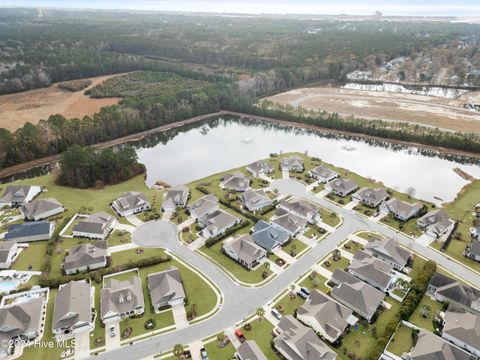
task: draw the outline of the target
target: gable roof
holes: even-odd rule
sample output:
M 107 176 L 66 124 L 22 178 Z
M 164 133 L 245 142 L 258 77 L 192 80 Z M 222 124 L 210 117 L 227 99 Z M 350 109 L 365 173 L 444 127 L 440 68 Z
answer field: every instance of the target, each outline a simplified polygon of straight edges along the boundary
M 144 193 L 132 191 L 124 193 L 118 198 L 114 201 L 115 206 L 122 211 L 126 211 L 130 210 L 135 209 L 141 206 L 145 203 L 148 203 L 148 199 Z
M 180 204 L 182 205 L 186 203 L 188 198 L 189 190 L 185 185 L 177 185 L 166 190 L 165 194 L 164 195 L 162 206 L 175 206 Z
M 340 192 L 344 193 L 353 191 L 354 189 L 358 187 L 357 183 L 354 180 L 350 179 L 341 178 L 337 178 L 337 179 L 332 180 L 328 183 L 334 191 Z
M 33 186 L 29 185 L 18 186 L 8 185 L 10 186 L 6 186 L 3 196 L 0 198 L 0 202 L 7 203 L 21 203 L 25 201 L 27 197 L 28 193 L 29 193 Z
M 281 165 L 282 167 L 293 168 L 303 168 L 304 164 L 303 159 L 298 156 L 289 156 L 291 157 L 286 157 L 281 159 Z
M 323 165 L 320 165 L 311 170 L 310 169 L 310 173 L 318 176 L 323 178 L 327 178 L 327 179 L 333 176 L 338 176 L 339 174 L 333 170 Z
M 73 227 L 73 231 L 86 233 L 103 234 L 106 228 L 110 227 L 116 218 L 111 215 L 105 212 L 97 212 L 97 213 L 89 215 L 86 219 L 81 221 Z
M 299 214 L 307 218 L 310 213 L 318 212 L 318 209 L 316 206 L 309 202 L 300 198 L 296 197 L 292 197 L 291 199 L 281 201 L 279 205 L 280 206 L 291 211 Z
M 180 273 L 176 267 L 171 267 L 170 269 L 163 271 L 147 275 L 147 281 L 151 299 L 153 304 L 161 304 L 168 303 L 171 299 L 182 298 L 186 297 Z
M 480 317 L 479 317 L 464 310 L 450 305 L 444 317 L 445 324 L 442 332 L 451 336 L 477 349 L 480 349 Z
M 281 209 L 276 210 L 275 218 L 271 222 L 271 223 L 280 227 L 292 233 L 297 232 L 301 228 L 306 225 L 307 221 L 303 218 L 300 217 Z
M 28 218 L 33 218 L 46 212 L 57 209 L 63 209 L 63 207 L 56 199 L 52 198 L 35 200 L 31 202 L 23 205 L 22 207 L 24 215 Z
M 430 230 L 438 234 L 439 234 L 455 223 L 449 217 L 447 213 L 442 209 L 437 209 L 431 211 L 424 215 L 419 219 L 417 220 L 417 224 Z
M 349 324 L 348 318 L 353 315 L 353 311 L 326 295 L 317 290 L 313 290 L 306 302 L 297 309 L 297 315 L 306 315 L 314 317 L 317 322 L 328 336 L 335 339 L 340 336 Z
M 59 288 L 55 300 L 52 329 L 57 329 L 67 327 L 71 327 L 79 323 L 91 323 L 91 285 L 84 281 L 72 281 L 67 284 Z
M 223 186 L 224 186 L 228 188 L 238 188 L 247 189 L 250 185 L 250 180 L 246 175 L 241 172 L 238 171 L 232 174 L 226 174 L 223 176 L 223 180 L 222 182 Z
M 10 253 L 15 246 L 16 248 L 16 242 L 14 241 L 2 241 L 4 242 L 0 242 L 0 262 L 6 262 L 8 258 Z
M 137 276 L 133 276 L 125 281 L 120 281 L 113 278 L 104 279 L 104 286 L 101 290 L 101 317 L 103 318 L 107 315 L 113 314 L 115 315 L 129 312 L 138 307 L 145 307 L 143 292 L 140 278 Z
M 265 191 L 262 189 L 256 189 L 248 188 L 241 196 L 242 200 L 245 202 L 246 206 L 250 208 L 262 204 L 265 206 L 272 204 L 272 200 L 268 198 L 265 194 Z
M 336 354 L 331 350 L 328 347 L 315 333 L 312 329 L 303 325 L 291 315 L 287 315 L 278 323 L 278 328 L 281 332 L 274 340 L 275 347 L 287 354 L 289 360 L 332 360 L 336 358 Z
M 273 248 L 279 244 L 285 243 L 289 237 L 289 234 L 285 231 L 277 227 L 273 226 L 262 220 L 261 220 L 256 223 L 253 231 L 252 235 L 251 235 L 256 244 L 269 251 Z
M 273 166 L 269 163 L 264 160 L 260 160 L 250 164 L 247 166 L 247 170 L 248 170 L 255 173 L 264 172 L 270 172 L 274 170 Z
M 421 203 L 417 202 L 413 204 L 408 203 L 397 199 L 396 198 L 392 198 L 386 203 L 390 211 L 391 211 L 400 216 L 406 217 L 415 212 L 416 212 L 420 211 L 423 206 Z
M 435 272 L 431 278 L 429 282 L 429 286 L 431 286 L 437 288 L 437 289 L 443 287 L 443 286 L 453 284 L 457 282 L 456 280 L 438 272 Z
M 219 200 L 216 196 L 212 194 L 208 194 L 200 198 L 194 202 L 188 205 L 187 206 L 190 212 L 195 212 L 198 217 L 200 218 L 204 216 L 208 213 L 214 208 L 218 207 Z
M 8 233 L 4 235 L 5 240 L 12 240 L 23 237 L 43 235 L 48 236 L 50 233 L 52 225 L 47 221 L 39 221 L 37 222 L 28 222 L 21 224 L 13 224 L 8 226 Z
M 385 188 L 380 188 L 374 189 L 365 187 L 361 189 L 355 194 L 355 195 L 361 199 L 363 201 L 364 201 L 376 204 L 387 198 L 389 194 Z
M 340 269 L 336 269 L 332 276 L 337 279 L 340 285 L 332 289 L 332 296 L 341 299 L 347 306 L 350 305 L 353 310 L 357 309 L 370 317 L 373 316 L 385 297 L 384 293 L 360 280 Z
M 203 222 L 207 228 L 212 226 L 218 228 L 218 229 L 222 229 L 238 219 L 237 217 L 223 210 L 219 209 L 212 213 L 206 216 L 206 217 L 203 221 Z
M 421 328 L 417 342 L 411 354 L 411 359 L 414 360 L 473 360 L 477 357 L 471 355 L 459 348 L 437 336 Z
M 0 308 L 0 338 L 5 338 L 10 339 L 14 337 L 19 336 L 29 331 L 34 331 L 39 332 L 41 323 L 43 303 L 43 298 L 39 296 L 24 302 L 18 303 Z
M 234 237 L 225 241 L 223 246 L 229 248 L 234 251 L 238 258 L 244 262 L 250 264 L 266 254 L 265 250 L 259 246 L 255 244 L 253 240 L 249 234 L 245 234 L 245 235 Z
M 374 237 L 365 245 L 365 251 L 369 252 L 368 251 L 381 254 L 385 257 L 389 258 L 401 267 L 404 267 L 408 261 L 411 255 L 411 253 L 397 244 L 397 243 L 394 239 L 390 238 L 386 240 Z
M 243 360 L 267 360 L 267 357 L 266 357 L 258 346 L 256 342 L 252 340 L 246 340 L 238 347 L 237 351 Z
M 64 270 L 71 270 L 86 266 L 97 264 L 106 260 L 108 246 L 106 241 L 97 241 L 95 242 L 90 242 L 78 245 L 73 247 L 69 249 L 69 254 L 65 257 L 64 266 Z
M 389 274 L 392 269 L 392 265 L 379 259 L 378 259 L 363 251 L 359 250 L 354 254 L 353 259 L 348 268 L 349 270 L 354 272 L 360 275 L 375 284 L 379 285 L 386 288 L 392 279 L 392 275 Z
M 464 306 L 476 311 L 480 311 L 480 290 L 458 282 L 454 282 L 437 288 L 436 294 L 440 295 L 452 301 L 454 301 Z

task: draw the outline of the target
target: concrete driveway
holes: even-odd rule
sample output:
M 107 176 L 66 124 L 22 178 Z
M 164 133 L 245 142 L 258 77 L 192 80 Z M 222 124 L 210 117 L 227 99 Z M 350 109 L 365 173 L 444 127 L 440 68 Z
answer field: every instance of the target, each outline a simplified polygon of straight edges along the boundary
M 120 331 L 120 325 L 119 321 L 116 321 L 105 325 L 105 347 L 106 351 L 116 349 L 120 347 L 120 338 L 121 340 Z M 111 326 L 115 326 L 115 336 L 111 337 L 109 333 L 109 330 Z
M 172 311 L 175 323 L 176 329 L 182 329 L 188 327 L 189 323 L 187 319 L 187 317 L 185 307 L 183 304 L 177 304 L 172 306 Z
M 75 334 L 75 347 L 74 358 L 75 360 L 88 359 L 90 356 L 90 333 L 87 329 L 87 331 L 82 331 Z
M 177 242 L 178 237 L 177 232 L 177 226 L 169 221 L 161 220 L 156 220 L 145 223 L 136 228 L 132 235 L 132 239 L 133 243 L 143 247 L 156 248 L 165 248 L 169 244 L 173 242 Z

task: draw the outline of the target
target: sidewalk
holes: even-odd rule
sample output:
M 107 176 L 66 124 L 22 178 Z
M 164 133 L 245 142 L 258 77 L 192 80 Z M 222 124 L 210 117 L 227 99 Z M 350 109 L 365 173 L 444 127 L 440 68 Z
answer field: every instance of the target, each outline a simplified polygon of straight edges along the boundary
M 316 196 L 322 198 L 328 194 L 329 192 L 329 191 L 325 189 L 316 194 Z
M 312 270 L 316 272 L 322 276 L 326 278 L 327 278 L 327 280 L 331 278 L 332 274 L 333 273 L 322 266 L 318 264 L 315 264 L 312 268 Z
M 305 190 L 308 191 L 312 191 L 317 185 L 318 187 L 319 182 L 317 181 L 314 182 L 306 186 Z
M 354 200 L 351 201 L 344 206 L 345 209 L 349 210 L 353 210 L 354 207 L 358 205 L 358 201 Z
M 327 224 L 322 221 L 319 221 L 318 220 L 317 225 L 323 228 L 327 231 L 331 233 L 332 233 L 336 231 L 336 228 L 333 227 Z
M 308 246 L 313 248 L 314 247 L 317 245 L 317 241 L 313 239 L 309 238 L 308 238 L 302 234 L 299 234 L 295 237 L 299 240 Z
M 203 347 L 203 342 L 200 340 L 198 340 L 188 345 L 188 347 L 189 349 L 193 360 L 202 360 L 200 353 L 200 351 Z
M 266 261 L 270 263 L 270 270 L 276 274 L 281 274 L 279 273 L 283 272 L 283 268 L 282 268 L 272 261 L 268 259 Z

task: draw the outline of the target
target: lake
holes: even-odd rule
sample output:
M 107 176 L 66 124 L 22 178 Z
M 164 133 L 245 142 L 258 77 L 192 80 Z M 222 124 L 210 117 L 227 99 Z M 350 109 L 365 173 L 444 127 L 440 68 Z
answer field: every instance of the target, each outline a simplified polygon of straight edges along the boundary
M 460 189 L 468 183 L 452 170 L 457 167 L 480 179 L 480 165 L 477 159 L 459 157 L 449 158 L 437 152 L 389 143 L 335 135 L 278 125 L 262 121 L 233 118 L 234 117 L 212 119 L 150 136 L 138 142 L 130 143 L 136 150 L 140 160 L 147 168 L 147 184 L 152 185 L 159 179 L 172 185 L 189 182 L 209 175 L 245 165 L 256 160 L 268 157 L 270 153 L 291 152 L 306 152 L 336 166 L 343 167 L 366 177 L 373 178 L 396 190 L 403 191 L 412 186 L 416 191 L 416 197 L 438 203 L 453 200 Z

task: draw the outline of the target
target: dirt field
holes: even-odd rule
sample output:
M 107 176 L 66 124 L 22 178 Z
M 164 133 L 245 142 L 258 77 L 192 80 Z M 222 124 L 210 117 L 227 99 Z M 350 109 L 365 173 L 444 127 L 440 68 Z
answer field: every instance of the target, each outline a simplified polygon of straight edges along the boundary
M 394 93 L 370 91 L 350 90 L 338 88 L 304 88 L 290 91 L 270 97 L 267 99 L 283 104 L 289 104 L 295 107 L 301 106 L 308 109 L 321 110 L 338 113 L 347 116 L 351 115 L 371 119 L 381 119 L 391 121 L 403 121 L 437 127 L 445 129 L 480 133 L 480 112 L 461 108 L 465 102 L 480 103 L 480 92 L 473 92 L 462 95 L 460 98 L 452 100 L 427 96 Z
M 119 98 L 97 99 L 93 99 L 83 94 L 83 91 L 71 92 L 60 89 L 57 84 L 54 84 L 47 88 L 33 90 L 20 93 L 5 95 L 0 95 L 0 126 L 13 131 L 23 126 L 26 122 L 37 123 L 40 119 L 44 119 L 53 114 L 60 114 L 68 118 L 76 117 L 81 118 L 86 115 L 92 115 L 100 110 L 101 107 L 118 103 Z M 92 83 L 89 87 L 94 86 L 113 76 L 118 76 L 118 74 L 91 78 Z

